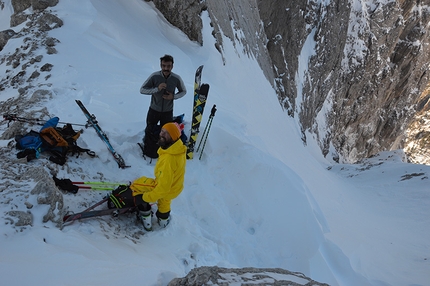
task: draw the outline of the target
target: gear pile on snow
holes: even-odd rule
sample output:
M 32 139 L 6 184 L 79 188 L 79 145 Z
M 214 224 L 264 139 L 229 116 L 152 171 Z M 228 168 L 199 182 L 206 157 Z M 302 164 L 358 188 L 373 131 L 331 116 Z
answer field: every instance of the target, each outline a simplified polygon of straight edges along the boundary
M 17 158 L 26 158 L 27 162 L 28 162 L 39 157 L 42 152 L 49 152 L 50 154 L 49 160 L 57 164 L 62 165 L 66 162 L 67 156 L 69 154 L 75 155 L 76 154 L 79 156 L 83 151 L 93 158 L 96 155 L 91 150 L 82 148 L 77 145 L 76 140 L 80 137 L 81 131 L 76 132 L 69 123 L 65 124 L 62 128 L 58 127 L 59 117 L 53 117 L 43 125 L 39 132 L 33 130 L 23 135 L 19 135 L 15 136 L 16 148 L 20 150 L 17 154 Z

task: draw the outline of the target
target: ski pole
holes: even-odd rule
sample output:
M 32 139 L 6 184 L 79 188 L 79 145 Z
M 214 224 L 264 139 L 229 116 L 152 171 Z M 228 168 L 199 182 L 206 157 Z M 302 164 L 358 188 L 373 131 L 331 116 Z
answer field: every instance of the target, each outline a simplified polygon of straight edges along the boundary
M 114 182 L 72 182 L 72 184 L 87 185 L 103 185 L 107 186 L 118 185 L 124 185 L 124 183 Z
M 214 105 L 211 110 L 211 115 L 210 113 L 209 119 L 205 127 L 204 131 L 202 135 L 202 137 L 196 150 L 196 152 L 198 152 L 200 147 L 203 140 L 203 138 L 205 138 L 207 130 L 208 130 L 208 126 L 210 126 L 213 116 L 214 117 L 216 110 L 216 105 Z
M 71 192 L 75 194 L 77 193 L 79 189 L 83 189 L 104 190 L 112 190 L 115 186 L 124 184 L 123 183 L 97 182 L 73 182 L 69 179 L 59 179 L 55 177 L 57 176 L 53 176 L 53 180 L 54 180 L 56 186 L 63 190 Z M 79 184 L 83 185 L 85 186 L 78 186 Z
M 80 189 L 102 190 L 111 190 L 117 186 L 120 185 L 124 185 L 120 183 L 116 183 L 96 182 L 72 182 L 72 184 Z
M 212 120 L 212 117 L 209 117 L 209 119 L 205 127 L 204 131 L 202 135 L 202 137 L 196 150 L 196 152 L 199 152 L 200 147 L 202 143 L 206 137 L 207 132 L 208 128 L 211 124 Z
M 204 148 L 206 144 L 207 139 L 210 129 L 213 119 L 214 115 L 215 116 L 216 109 L 216 105 L 214 105 L 211 110 L 211 113 L 209 118 L 207 132 L 205 133 L 204 131 L 204 134 L 202 138 L 203 141 L 204 138 L 204 140 L 201 152 L 199 158 L 199 160 L 201 160 Z M 199 147 L 200 145 L 202 141 L 201 142 L 200 140 Z M 206 132 L 206 127 L 205 130 Z M 197 150 L 199 149 L 198 147 Z
M 111 190 L 115 187 L 119 185 L 124 185 L 124 183 L 112 182 L 72 182 L 72 184 L 80 189 L 102 190 Z
M 46 121 L 47 120 L 43 120 L 35 118 L 29 118 L 19 117 L 15 115 L 17 114 L 7 114 L 3 115 L 3 117 L 4 120 L 8 120 L 9 121 L 8 125 L 11 121 L 16 121 L 25 122 L 29 123 L 43 126 Z M 57 123 L 64 124 L 68 124 L 78 126 L 85 126 L 87 125 L 81 124 L 69 123 L 63 122 L 59 122 Z
M 80 189 L 84 189 L 99 190 L 112 190 L 113 188 L 113 186 L 76 186 Z

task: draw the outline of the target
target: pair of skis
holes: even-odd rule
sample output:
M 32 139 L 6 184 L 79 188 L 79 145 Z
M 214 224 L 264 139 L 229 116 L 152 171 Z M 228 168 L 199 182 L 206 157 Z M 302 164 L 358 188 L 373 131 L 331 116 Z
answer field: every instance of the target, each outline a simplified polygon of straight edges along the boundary
M 188 142 L 186 155 L 187 159 L 193 159 L 194 155 L 194 148 L 195 144 L 196 144 L 203 113 L 207 99 L 208 94 L 209 90 L 209 84 L 201 84 L 201 80 L 203 65 L 202 65 L 197 68 L 195 75 L 194 92 L 193 113 L 192 118 L 190 138 Z
M 120 168 L 124 168 L 131 167 L 125 164 L 125 162 L 121 155 L 116 152 L 110 143 L 108 138 L 107 136 L 102 130 L 98 123 L 94 114 L 90 114 L 89 112 L 80 100 L 75 100 L 78 105 L 81 109 L 87 119 L 87 123 L 85 127 L 91 126 L 94 128 L 98 135 L 101 139 L 107 146 L 109 151 L 112 155 Z
M 131 207 L 121 208 L 111 208 L 99 210 L 93 210 L 97 207 L 108 202 L 110 195 L 106 195 L 102 200 L 98 202 L 81 212 L 73 214 L 68 214 L 63 217 L 61 229 L 66 224 L 74 222 L 75 220 L 98 217 L 102 216 L 111 215 L 112 217 L 116 217 L 122 214 L 136 212 L 136 206 Z M 112 190 L 117 186 L 123 184 L 114 182 L 83 182 L 79 181 L 73 182 L 69 179 L 59 179 L 54 176 L 53 178 L 55 183 L 57 187 L 63 190 L 69 191 L 73 193 L 77 193 L 78 189 L 106 190 Z
M 110 215 L 113 217 L 117 217 L 122 214 L 135 212 L 137 209 L 137 207 L 131 207 L 111 209 L 95 210 L 94 209 L 99 206 L 105 203 L 107 204 L 109 197 L 110 196 L 106 196 L 105 198 L 93 205 L 86 209 L 82 212 L 78 213 L 65 215 L 63 218 L 63 223 L 61 227 L 61 229 L 67 224 L 72 223 L 77 220 L 81 219 L 92 218 L 102 216 Z

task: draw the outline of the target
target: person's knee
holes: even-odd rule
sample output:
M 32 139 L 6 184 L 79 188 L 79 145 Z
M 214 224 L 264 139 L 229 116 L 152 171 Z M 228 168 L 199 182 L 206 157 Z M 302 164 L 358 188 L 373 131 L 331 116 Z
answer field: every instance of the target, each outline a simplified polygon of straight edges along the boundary
M 146 212 L 151 210 L 151 205 L 147 202 L 146 202 L 142 199 L 142 195 L 139 195 L 135 196 L 135 204 L 138 208 L 141 211 Z

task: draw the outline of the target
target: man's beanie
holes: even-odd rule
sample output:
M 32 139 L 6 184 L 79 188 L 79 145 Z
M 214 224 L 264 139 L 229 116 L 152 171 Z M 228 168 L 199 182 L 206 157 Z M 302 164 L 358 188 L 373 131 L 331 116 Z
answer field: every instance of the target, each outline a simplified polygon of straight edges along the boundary
M 184 126 L 184 124 L 179 124 L 175 122 L 173 123 L 166 123 L 162 128 L 166 130 L 169 134 L 173 141 L 175 141 L 179 139 L 181 135 L 181 131 L 183 130 Z

